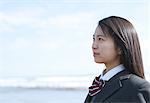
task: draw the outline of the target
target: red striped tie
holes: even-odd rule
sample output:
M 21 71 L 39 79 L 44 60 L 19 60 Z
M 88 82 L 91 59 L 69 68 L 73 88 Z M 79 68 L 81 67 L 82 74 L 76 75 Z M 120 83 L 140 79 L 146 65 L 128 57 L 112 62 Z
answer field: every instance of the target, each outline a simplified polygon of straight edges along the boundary
M 100 92 L 103 87 L 104 87 L 105 83 L 105 81 L 101 80 L 99 80 L 100 75 L 99 77 L 95 77 L 94 82 L 93 80 L 92 86 L 89 87 L 89 95 L 92 96 L 93 96 Z

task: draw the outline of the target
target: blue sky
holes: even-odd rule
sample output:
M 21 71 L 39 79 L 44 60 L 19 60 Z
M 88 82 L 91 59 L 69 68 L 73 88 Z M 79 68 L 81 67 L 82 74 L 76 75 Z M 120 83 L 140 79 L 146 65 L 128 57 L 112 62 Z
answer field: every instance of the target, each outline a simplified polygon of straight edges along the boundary
M 6 0 L 4 1 L 0 1 L 0 77 L 32 76 L 39 76 L 62 75 L 77 75 L 98 74 L 103 68 L 103 64 L 102 66 L 94 63 L 92 55 L 91 47 L 92 41 L 92 36 L 99 20 L 105 17 L 113 15 L 121 16 L 127 19 L 132 22 L 136 29 L 139 34 L 143 55 L 145 69 L 146 73 L 150 73 L 148 61 L 150 61 L 150 53 L 149 44 L 150 38 L 149 34 L 150 32 L 148 29 L 150 26 L 150 15 L 148 11 L 150 10 L 150 5 L 148 0 L 133 0 L 131 3 L 131 0 L 127 0 L 123 2 L 118 0 L 111 0 L 111 2 L 108 0 L 102 1 L 104 0 L 69 0 L 17 0 Z

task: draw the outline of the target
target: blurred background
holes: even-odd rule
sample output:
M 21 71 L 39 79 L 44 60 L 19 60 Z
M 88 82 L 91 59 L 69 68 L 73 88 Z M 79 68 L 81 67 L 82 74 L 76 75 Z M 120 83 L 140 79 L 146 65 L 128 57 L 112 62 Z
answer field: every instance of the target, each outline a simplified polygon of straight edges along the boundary
M 150 12 L 150 2 L 147 0 L 94 0 L 27 0 L 0 0 L 0 102 L 3 103 L 68 103 L 82 103 L 87 95 L 88 89 L 94 77 L 100 74 L 104 67 L 105 66 L 94 63 L 93 59 L 91 46 L 92 44 L 92 37 L 95 31 L 98 21 L 105 17 L 114 15 L 123 17 L 129 20 L 135 27 L 138 33 L 141 45 L 145 70 L 146 78 L 150 82 L 150 50 L 149 46 L 150 42 Z

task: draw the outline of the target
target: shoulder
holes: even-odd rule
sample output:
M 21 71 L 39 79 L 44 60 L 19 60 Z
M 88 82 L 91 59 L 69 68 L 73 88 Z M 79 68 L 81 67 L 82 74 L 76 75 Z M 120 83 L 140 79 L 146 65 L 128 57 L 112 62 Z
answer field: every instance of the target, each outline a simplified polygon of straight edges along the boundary
M 132 74 L 127 74 L 129 75 L 121 76 L 120 79 L 122 81 L 126 80 L 126 82 L 133 86 L 133 87 L 138 89 L 143 88 L 150 88 L 150 83 L 144 79 L 136 75 Z
M 120 79 L 125 86 L 126 84 L 128 88 L 129 87 L 131 91 L 135 91 L 136 95 L 138 95 L 139 98 L 144 98 L 146 102 L 147 101 L 150 101 L 150 83 L 144 79 L 140 77 L 133 74 L 129 74 L 125 76 L 121 76 Z
M 135 88 L 139 89 L 140 88 L 150 88 L 150 83 L 144 79 L 136 75 L 132 74 L 126 74 L 128 75 L 120 76 L 119 78 L 121 81 L 129 84 Z

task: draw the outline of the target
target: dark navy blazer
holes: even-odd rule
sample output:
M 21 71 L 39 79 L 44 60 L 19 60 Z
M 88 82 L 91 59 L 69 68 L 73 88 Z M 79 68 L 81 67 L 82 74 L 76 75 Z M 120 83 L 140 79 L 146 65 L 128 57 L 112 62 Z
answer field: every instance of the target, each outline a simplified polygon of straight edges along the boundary
M 146 80 L 139 77 L 133 74 L 126 74 L 126 73 L 124 70 L 113 77 L 108 81 L 107 81 L 105 85 L 99 93 L 92 97 L 88 95 L 87 95 L 86 99 L 84 103 L 150 103 L 150 84 Z

